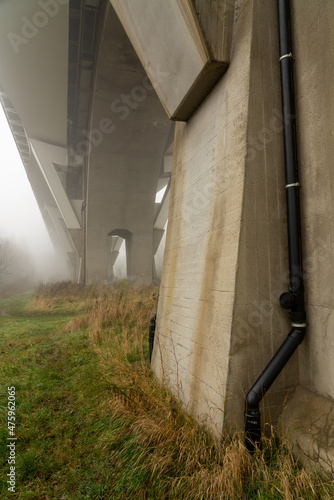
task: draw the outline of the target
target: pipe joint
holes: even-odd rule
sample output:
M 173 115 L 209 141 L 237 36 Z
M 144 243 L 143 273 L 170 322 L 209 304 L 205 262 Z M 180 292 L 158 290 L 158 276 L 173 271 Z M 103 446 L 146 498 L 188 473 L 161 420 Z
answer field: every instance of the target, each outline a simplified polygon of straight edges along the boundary
M 245 415 L 245 445 L 249 452 L 254 453 L 256 446 L 260 445 L 261 435 L 261 416 L 260 412 L 259 407 L 251 409 L 247 407 L 247 403 L 244 415 Z
M 306 332 L 306 328 L 305 323 L 302 323 L 298 326 L 294 326 L 293 328 L 288 335 L 289 338 L 293 339 L 297 346 L 301 344 L 303 342 Z
M 252 388 L 248 393 L 246 397 L 246 408 L 250 411 L 258 410 L 259 409 L 259 405 L 263 395 L 261 390 L 261 392 L 260 392 Z
M 283 309 L 291 309 L 296 305 L 298 298 L 296 295 L 296 294 L 289 292 L 285 292 L 283 293 L 282 293 L 279 299 L 280 304 Z
M 288 288 L 289 292 L 293 294 L 297 295 L 303 292 L 304 288 L 303 282 L 301 277 L 302 275 L 302 273 L 300 270 L 300 274 L 301 276 L 296 276 L 292 277 Z
M 282 293 L 279 299 L 280 304 L 283 309 L 291 309 L 291 318 L 292 322 L 297 323 L 305 323 L 306 317 L 304 302 L 304 287 L 301 281 L 298 286 L 289 286 L 289 292 Z
M 301 310 L 292 311 L 290 315 L 293 325 L 298 325 L 298 327 L 302 325 L 305 325 L 306 319 L 306 313 L 304 309 L 302 308 L 299 309 Z

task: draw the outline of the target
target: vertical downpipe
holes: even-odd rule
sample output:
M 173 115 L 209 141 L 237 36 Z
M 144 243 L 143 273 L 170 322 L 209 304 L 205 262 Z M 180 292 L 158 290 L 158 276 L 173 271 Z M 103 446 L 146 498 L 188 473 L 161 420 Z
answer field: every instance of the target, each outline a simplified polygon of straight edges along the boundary
M 155 334 L 156 324 L 156 319 L 157 313 L 153 313 L 155 314 L 151 317 L 149 327 L 149 335 L 148 339 L 149 345 L 149 358 L 151 364 L 152 359 L 152 355 L 153 351 Z
M 292 328 L 288 336 L 247 394 L 245 410 L 245 444 L 249 451 L 253 452 L 260 443 L 261 433 L 261 416 L 259 406 L 263 396 L 268 390 L 304 338 L 306 331 L 306 317 L 304 301 L 304 290 L 302 264 L 301 230 L 298 170 L 296 131 L 296 122 L 293 77 L 293 60 L 291 36 L 290 0 L 278 0 L 279 37 L 282 99 L 285 170 L 288 242 L 289 254 L 289 282 L 288 292 L 283 293 L 280 297 L 280 303 L 283 308 L 291 311 Z

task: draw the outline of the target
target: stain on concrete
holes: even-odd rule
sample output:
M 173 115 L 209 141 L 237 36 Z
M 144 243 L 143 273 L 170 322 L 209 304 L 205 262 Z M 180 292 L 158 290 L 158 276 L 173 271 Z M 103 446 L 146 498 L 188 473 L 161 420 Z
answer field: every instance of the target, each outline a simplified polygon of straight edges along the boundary
M 221 197 L 216 197 L 207 244 L 205 260 L 205 265 L 199 303 L 198 308 L 198 312 L 193 342 L 193 350 L 191 360 L 191 371 L 192 377 L 189 392 L 189 406 L 192 411 L 196 412 L 195 406 L 198 406 L 198 400 L 201 389 L 200 387 L 203 382 L 208 363 L 212 362 L 211 358 L 210 339 L 210 332 L 212 325 L 214 300 L 212 296 L 214 290 L 213 285 L 218 266 L 217 263 L 224 240 L 225 210 Z
M 322 397 L 300 386 L 299 386 L 290 400 L 287 405 L 279 420 L 279 429 L 292 443 L 294 453 L 304 465 L 322 470 L 333 477 L 334 475 L 334 402 L 331 398 Z

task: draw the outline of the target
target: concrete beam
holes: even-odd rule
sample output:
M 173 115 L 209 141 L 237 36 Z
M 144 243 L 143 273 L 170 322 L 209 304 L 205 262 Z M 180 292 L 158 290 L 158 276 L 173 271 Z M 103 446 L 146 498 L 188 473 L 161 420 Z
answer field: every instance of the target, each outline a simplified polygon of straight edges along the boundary
M 81 256 L 81 255 L 83 251 L 83 230 L 81 229 L 69 229 L 68 231 L 71 239 L 76 250 L 78 255 Z
M 124 240 L 124 239 L 120 237 L 115 235 L 110 237 L 110 250 L 111 254 L 110 263 L 112 267 L 115 264 L 118 257 L 121 246 Z
M 1 84 L 7 93 L 19 116 L 28 137 L 65 146 L 67 139 L 67 95 L 68 73 L 68 31 L 69 3 L 64 1 L 26 0 L 22 2 L 0 2 L 0 39 L 1 49 L 0 54 Z
M 66 233 L 65 229 L 61 222 L 62 216 L 58 208 L 50 206 L 46 206 L 46 210 L 49 215 L 52 222 L 57 235 L 62 247 L 66 253 L 73 252 L 73 249 L 68 236 Z
M 154 229 L 153 236 L 153 254 L 155 255 L 157 251 L 163 236 L 165 231 L 163 230 L 165 229 Z
M 167 221 L 168 217 L 169 206 L 170 198 L 170 190 L 168 186 L 161 204 L 160 209 L 154 223 L 154 229 L 158 229 L 163 230 Z
M 169 0 L 169 2 L 140 0 L 110 0 L 132 44 L 170 119 L 174 120 L 187 121 L 195 110 L 228 67 L 229 59 L 220 60 L 215 59 L 197 15 L 196 8 L 187 0 Z M 224 12 L 219 10 L 215 15 L 217 17 Z M 219 53 L 229 54 L 229 49 Z M 234 16 L 229 17 L 231 26 Z
M 164 173 L 167 174 L 171 174 L 172 170 L 172 167 L 173 155 L 165 155 L 164 158 Z
M 57 173 L 53 164 L 67 165 L 67 150 L 64 148 L 36 140 L 31 139 L 30 141 L 31 149 L 47 183 L 64 220 L 69 229 L 80 229 L 80 224 Z

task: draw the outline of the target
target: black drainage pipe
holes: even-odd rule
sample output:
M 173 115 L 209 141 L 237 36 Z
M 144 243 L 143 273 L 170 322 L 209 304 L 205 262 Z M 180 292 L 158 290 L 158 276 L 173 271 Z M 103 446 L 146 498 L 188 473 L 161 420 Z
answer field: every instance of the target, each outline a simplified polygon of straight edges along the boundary
M 283 113 L 286 192 L 287 219 L 289 254 L 289 275 L 290 281 L 288 291 L 282 294 L 280 298 L 280 303 L 282 307 L 291 311 L 292 329 L 288 336 L 247 394 L 245 412 L 245 444 L 249 451 L 253 452 L 260 443 L 261 433 L 261 417 L 259 406 L 263 396 L 268 390 L 304 338 L 306 331 L 306 317 L 305 310 L 302 259 L 300 210 L 297 151 L 296 134 L 296 123 L 293 78 L 293 62 L 291 38 L 291 29 L 290 6 L 289 0 L 278 0 L 279 37 L 280 55 L 282 103 Z
M 156 313 L 151 317 L 150 321 L 149 330 L 149 336 L 148 340 L 149 344 L 149 350 L 150 364 L 151 362 L 154 344 L 155 331 L 156 327 L 156 319 L 157 313 Z

